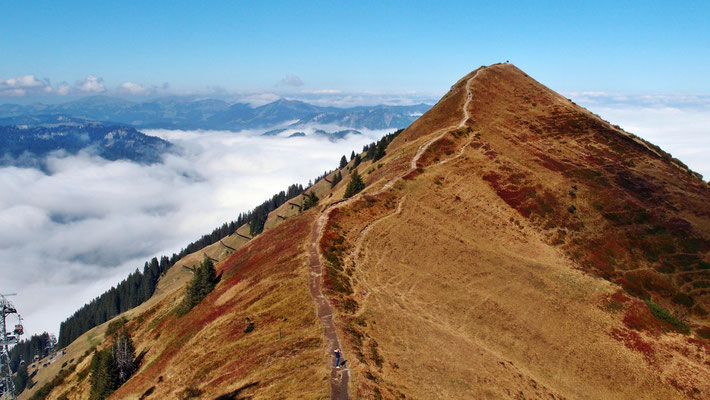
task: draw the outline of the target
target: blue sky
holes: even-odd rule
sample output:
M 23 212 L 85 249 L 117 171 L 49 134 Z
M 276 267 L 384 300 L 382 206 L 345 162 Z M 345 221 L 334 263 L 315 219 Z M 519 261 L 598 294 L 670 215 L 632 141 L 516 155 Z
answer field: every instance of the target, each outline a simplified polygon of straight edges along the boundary
M 90 75 L 108 91 L 117 90 L 127 82 L 138 86 L 127 86 L 123 93 L 148 93 L 135 88 L 154 89 L 167 87 L 172 92 L 327 90 L 354 92 L 421 93 L 440 96 L 460 77 L 480 65 L 509 60 L 541 82 L 560 92 L 607 91 L 630 93 L 710 93 L 710 41 L 710 2 L 644 2 L 597 1 L 593 2 L 441 2 L 435 1 L 281 2 L 95 1 L 5 2 L 0 31 L 0 80 L 31 76 L 54 87 L 53 93 L 25 91 L 24 97 L 15 92 L 16 101 L 28 96 L 55 95 L 61 83 L 75 91 Z

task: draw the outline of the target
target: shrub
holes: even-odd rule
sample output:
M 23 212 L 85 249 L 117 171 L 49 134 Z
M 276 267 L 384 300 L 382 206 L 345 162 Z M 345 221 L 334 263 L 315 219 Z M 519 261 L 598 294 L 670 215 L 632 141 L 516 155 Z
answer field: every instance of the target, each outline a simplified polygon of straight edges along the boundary
M 672 325 L 676 331 L 685 334 L 691 333 L 689 327 L 684 323 L 672 315 L 666 310 L 649 299 L 644 301 L 648 307 L 654 317 L 660 320 L 668 323 Z
M 343 304 L 343 308 L 346 312 L 353 313 L 357 311 L 358 305 L 358 304 L 355 300 L 351 298 L 347 298 L 344 302 Z
M 675 296 L 672 299 L 673 302 L 690 308 L 695 304 L 694 299 L 690 296 L 686 294 L 682 293 L 680 293 Z
M 107 337 L 111 337 L 112 336 L 121 330 L 127 322 L 127 320 L 125 317 L 121 317 L 111 322 L 110 322 L 107 328 L 105 336 Z
M 194 386 L 192 385 L 191 385 L 186 388 L 180 393 L 180 399 L 182 400 L 186 400 L 199 397 L 202 393 L 202 391 Z
M 383 360 L 378 351 L 378 344 L 374 339 L 370 339 L 370 354 L 373 361 L 377 366 L 379 368 L 381 368 L 383 364 Z

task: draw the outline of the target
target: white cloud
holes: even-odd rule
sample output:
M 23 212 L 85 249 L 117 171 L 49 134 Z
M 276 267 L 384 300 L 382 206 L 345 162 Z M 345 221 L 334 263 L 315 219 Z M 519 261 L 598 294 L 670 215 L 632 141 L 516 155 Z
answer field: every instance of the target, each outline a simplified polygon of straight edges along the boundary
M 71 87 L 67 84 L 64 83 L 57 86 L 55 93 L 60 96 L 64 96 L 69 94 L 71 90 Z
M 87 75 L 84 81 L 77 81 L 75 86 L 78 90 L 82 92 L 93 93 L 102 93 L 106 91 L 105 86 L 103 82 L 103 78 L 97 77 L 93 75 Z
M 342 93 L 342 91 L 334 89 L 323 89 L 319 90 L 315 90 L 307 92 L 303 92 L 305 93 L 318 94 L 338 94 Z
M 293 74 L 288 74 L 278 83 L 282 86 L 287 86 L 298 87 L 303 85 L 304 84 L 302 80 L 297 76 Z
M 279 95 L 274 93 L 267 92 L 262 93 L 255 93 L 243 94 L 236 97 L 235 100 L 239 102 L 246 103 L 250 104 L 251 106 L 256 107 L 273 102 L 283 97 Z
M 33 74 L 28 74 L 20 77 L 5 79 L 6 80 L 0 79 L 0 96 L 17 97 L 25 96 L 29 92 L 36 90 L 41 91 L 49 89 L 51 92 L 51 87 L 48 82 L 39 80 Z
M 36 78 L 34 75 L 29 74 L 21 77 L 15 78 L 11 78 L 4 81 L 4 85 L 11 88 L 30 88 L 35 87 L 44 86 L 44 83 Z
M 120 93 L 134 95 L 143 95 L 147 94 L 151 92 L 151 90 L 137 83 L 131 82 L 125 82 L 120 85 L 119 90 Z
M 164 163 L 147 166 L 121 161 L 109 162 L 86 153 L 67 157 L 55 155 L 47 159 L 49 175 L 34 169 L 10 167 L 0 168 L 0 248 L 0 293 L 19 292 L 13 301 L 26 319 L 26 326 L 32 333 L 47 330 L 57 333 L 59 323 L 81 306 L 120 281 L 151 257 L 174 252 L 222 223 L 236 218 L 239 212 L 247 211 L 294 182 L 304 184 L 324 171 L 336 167 L 341 156 L 360 149 L 387 131 L 368 131 L 334 143 L 319 137 L 273 138 L 259 136 L 264 130 L 251 132 L 191 131 L 158 131 L 145 132 L 168 139 L 183 148 L 182 154 L 166 155 Z

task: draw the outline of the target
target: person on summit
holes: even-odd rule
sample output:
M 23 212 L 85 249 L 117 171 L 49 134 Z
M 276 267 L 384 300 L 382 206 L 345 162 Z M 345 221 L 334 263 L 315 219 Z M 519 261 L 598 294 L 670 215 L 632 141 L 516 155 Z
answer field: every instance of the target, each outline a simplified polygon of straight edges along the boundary
M 334 351 L 335 361 L 335 367 L 339 369 L 340 363 L 341 354 L 340 350 L 336 348 Z

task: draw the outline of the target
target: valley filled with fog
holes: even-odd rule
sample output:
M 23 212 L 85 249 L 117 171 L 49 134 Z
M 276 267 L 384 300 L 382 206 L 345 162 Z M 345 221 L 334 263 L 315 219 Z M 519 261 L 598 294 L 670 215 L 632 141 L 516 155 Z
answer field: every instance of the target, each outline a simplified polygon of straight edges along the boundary
M 164 153 L 162 162 L 146 165 L 124 160 L 108 161 L 89 151 L 82 151 L 75 155 L 55 152 L 46 157 L 44 170 L 11 166 L 0 168 L 0 226 L 0 270 L 5 271 L 3 286 L 19 293 L 13 300 L 25 319 L 26 328 L 32 333 L 47 331 L 58 333 L 59 324 L 81 306 L 120 281 L 153 256 L 169 255 L 221 224 L 235 219 L 239 213 L 248 211 L 291 184 L 300 183 L 305 187 L 309 181 L 325 171 L 336 168 L 341 156 L 360 151 L 363 146 L 394 130 L 359 130 L 362 134 L 350 134 L 339 140 L 331 140 L 325 135 L 311 134 L 316 128 L 306 128 L 307 136 L 285 137 L 289 131 L 273 137 L 260 136 L 265 131 L 196 131 L 142 130 L 145 134 L 162 138 L 174 144 L 178 151 Z

